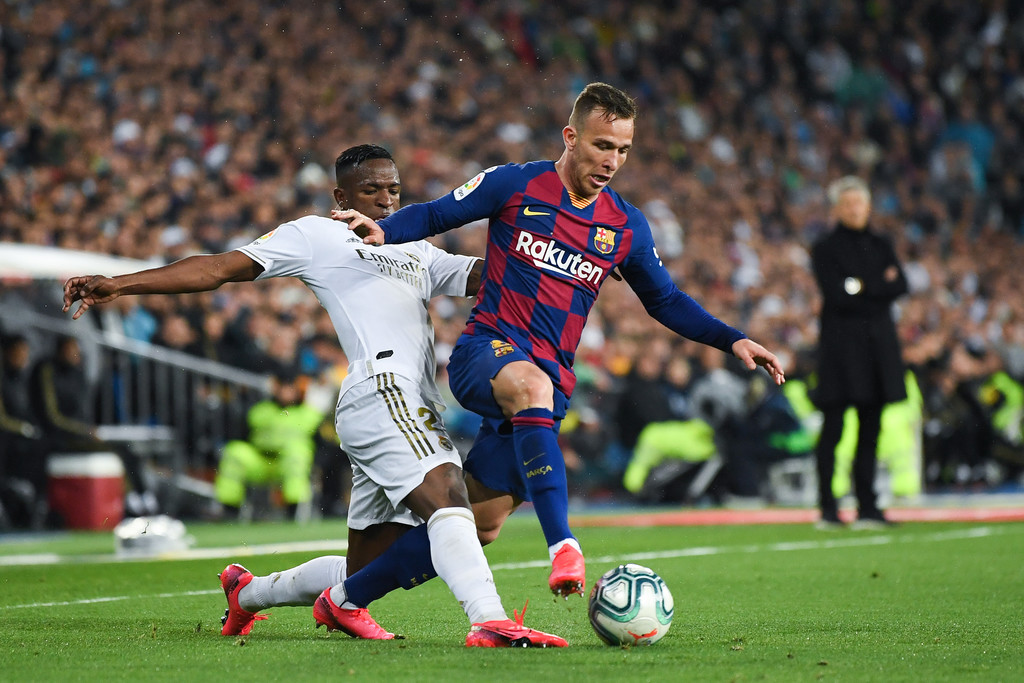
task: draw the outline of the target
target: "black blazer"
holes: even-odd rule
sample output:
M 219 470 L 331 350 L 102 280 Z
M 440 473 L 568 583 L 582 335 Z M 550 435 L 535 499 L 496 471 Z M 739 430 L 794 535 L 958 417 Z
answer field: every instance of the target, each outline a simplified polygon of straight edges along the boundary
M 889 239 L 872 231 L 869 226 L 861 232 L 838 225 L 812 247 L 812 266 L 823 298 L 820 321 L 820 336 L 818 350 L 818 384 L 813 399 L 820 408 L 862 404 L 875 405 L 899 401 L 906 398 L 903 361 L 890 304 L 908 291 L 907 282 Z M 885 281 L 884 272 L 891 266 L 896 266 L 899 276 L 892 282 Z

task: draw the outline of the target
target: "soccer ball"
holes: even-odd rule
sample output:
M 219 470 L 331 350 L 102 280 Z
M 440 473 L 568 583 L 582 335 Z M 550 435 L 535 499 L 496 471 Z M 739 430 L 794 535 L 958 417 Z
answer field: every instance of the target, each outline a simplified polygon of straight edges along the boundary
M 651 645 L 661 639 L 669 630 L 674 612 L 673 597 L 663 580 L 651 569 L 635 564 L 624 564 L 607 572 L 595 583 L 590 593 L 588 609 L 591 624 L 599 638 L 608 645 Z

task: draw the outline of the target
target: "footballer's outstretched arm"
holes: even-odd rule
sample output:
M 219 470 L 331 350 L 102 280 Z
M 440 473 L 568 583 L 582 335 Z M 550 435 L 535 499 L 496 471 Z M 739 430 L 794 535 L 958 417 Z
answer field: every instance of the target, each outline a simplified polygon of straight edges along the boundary
M 508 181 L 510 173 L 514 179 L 518 167 L 513 163 L 483 171 L 464 185 L 438 198 L 425 203 L 409 204 L 377 222 L 353 210 L 332 210 L 330 218 L 348 222 L 348 228 L 363 237 L 363 243 L 376 245 L 405 243 L 422 239 L 483 219 L 489 218 L 503 207 L 511 192 Z
M 747 338 L 745 334 L 713 316 L 698 303 L 675 285 L 657 253 L 646 218 L 637 211 L 633 219 L 634 230 L 633 248 L 621 268 L 627 281 L 652 317 L 681 336 L 709 345 L 736 356 L 750 371 L 762 366 L 778 386 L 785 382 L 784 369 L 776 356 L 761 345 Z
M 82 303 L 72 316 L 76 320 L 93 306 L 111 301 L 122 295 L 189 293 L 213 290 L 227 282 L 253 281 L 264 269 L 248 256 L 238 250 L 211 255 L 195 255 L 162 267 L 114 277 L 95 275 L 77 276 L 68 279 L 64 286 L 64 301 L 63 312 L 68 312 L 75 300 Z

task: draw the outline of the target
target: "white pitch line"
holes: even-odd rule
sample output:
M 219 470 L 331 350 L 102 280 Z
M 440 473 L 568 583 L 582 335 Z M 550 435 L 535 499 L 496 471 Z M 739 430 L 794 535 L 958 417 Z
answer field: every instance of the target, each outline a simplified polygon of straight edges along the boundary
M 347 550 L 347 540 L 326 540 L 320 541 L 286 542 L 280 543 L 226 547 L 200 548 L 171 551 L 154 555 L 128 554 L 121 556 L 109 554 L 61 555 L 50 553 L 0 556 L 0 566 L 49 565 L 67 563 L 115 563 L 133 561 L 162 561 L 208 559 L 302 552 L 326 552 Z
M 827 540 L 716 547 L 694 547 L 663 551 L 635 553 L 619 556 L 587 557 L 588 562 L 598 563 L 629 562 L 738 553 L 781 552 L 800 550 L 814 550 L 875 545 L 884 545 L 896 542 L 928 542 L 983 537 L 1007 533 L 1008 527 L 977 527 L 968 529 L 946 531 L 914 536 L 869 535 Z M 492 570 L 505 570 L 544 567 L 550 566 L 550 561 L 539 560 L 520 563 L 491 564 Z
M 80 605 L 124 601 L 132 599 L 177 598 L 189 596 L 221 594 L 222 589 L 211 589 L 198 591 L 187 591 L 175 593 L 164 593 L 145 596 L 114 596 L 66 601 L 45 602 L 19 605 L 0 606 L 1 609 L 43 608 L 48 607 Z
M 588 563 L 620 563 L 738 553 L 803 551 L 890 544 L 894 543 L 935 542 L 986 537 L 1008 533 L 1011 527 L 979 527 L 912 536 L 875 535 L 826 540 L 733 546 L 705 546 L 653 552 L 635 553 L 617 556 L 588 557 Z M 183 551 L 165 559 L 205 559 L 223 557 L 238 550 L 237 554 L 260 555 L 284 552 L 303 552 L 309 550 L 344 550 L 344 543 L 322 541 L 305 543 L 295 542 L 233 548 L 215 548 Z M 0 606 L 0 610 L 6 610 L 80 605 L 131 600 L 162 599 L 221 594 L 221 589 L 210 589 L 136 596 L 111 596 L 76 600 Z M 550 567 L 550 562 L 545 560 L 491 564 L 492 571 L 515 570 Z M 110 562 L 110 556 L 97 556 Z M 194 556 L 185 557 L 186 553 L 198 553 Z

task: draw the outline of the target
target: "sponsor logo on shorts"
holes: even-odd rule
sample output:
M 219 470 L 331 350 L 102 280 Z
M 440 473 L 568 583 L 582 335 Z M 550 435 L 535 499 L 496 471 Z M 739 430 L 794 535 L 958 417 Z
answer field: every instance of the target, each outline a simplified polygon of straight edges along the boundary
M 514 348 L 510 343 L 498 340 L 492 340 L 490 343 L 494 354 L 497 359 L 513 352 Z
M 424 582 L 429 580 L 431 577 L 425 573 L 420 575 L 422 577 L 410 577 L 410 582 L 413 587 L 420 585 Z
M 526 474 L 526 478 L 531 478 L 535 476 L 540 476 L 548 473 L 553 470 L 552 466 L 548 465 L 532 470 L 528 471 Z
M 523 466 L 529 466 L 533 462 L 538 459 L 545 456 L 547 453 L 543 452 L 529 459 L 523 461 Z

